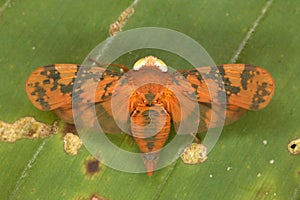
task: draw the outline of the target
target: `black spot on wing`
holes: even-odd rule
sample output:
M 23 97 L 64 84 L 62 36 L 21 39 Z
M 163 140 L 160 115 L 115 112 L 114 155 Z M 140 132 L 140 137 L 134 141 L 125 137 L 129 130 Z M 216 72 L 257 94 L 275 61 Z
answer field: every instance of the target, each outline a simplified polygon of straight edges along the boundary
M 199 71 L 196 69 L 192 69 L 194 70 L 188 70 L 183 72 L 182 75 L 185 79 L 186 78 L 189 76 L 193 76 L 199 80 L 199 81 L 203 80 L 203 78 Z
M 58 80 L 62 79 L 61 78 L 60 72 L 59 71 L 55 69 L 54 65 L 49 66 L 45 67 L 45 70 L 41 71 L 40 75 L 45 76 L 46 78 L 43 83 L 44 83 L 48 84 L 52 82 L 53 86 L 49 89 L 52 91 L 56 90 L 57 89 L 59 84 L 58 85 Z M 49 68 L 50 66 L 50 70 Z
M 250 109 L 257 110 L 259 109 L 259 106 L 260 104 L 265 102 L 268 95 L 269 96 L 270 94 L 266 89 L 268 85 L 268 83 L 264 82 L 260 85 L 259 85 L 256 91 L 255 96 L 254 94 L 252 100 L 252 104 L 250 108 Z
M 223 66 L 221 65 L 222 66 L 217 66 L 218 70 L 219 70 L 219 74 L 220 74 L 223 81 L 224 86 L 226 93 L 227 100 L 232 94 L 238 95 L 238 94 L 240 91 L 241 90 L 240 87 L 232 86 L 230 79 L 227 77 L 226 76 L 226 72 Z M 218 86 L 221 88 L 223 87 Z M 215 74 L 217 73 L 216 71 Z
M 112 93 L 108 91 L 110 87 L 111 87 L 113 83 L 111 82 L 110 82 L 106 84 L 104 88 L 104 92 L 102 96 L 101 95 L 101 100 L 105 100 L 109 99 L 112 95 Z
M 50 84 L 50 80 L 48 79 L 49 80 L 44 80 L 43 83 L 45 85 Z
M 248 89 L 247 84 L 248 86 L 248 81 L 252 79 L 254 76 L 254 70 L 250 68 L 254 68 L 253 67 L 252 65 L 246 65 L 245 68 L 240 76 L 241 80 L 241 83 L 243 90 L 247 90 Z
M 42 87 L 40 86 L 39 82 L 36 82 L 34 85 L 34 90 L 31 94 L 32 96 L 36 96 L 37 98 L 36 97 L 36 102 L 38 102 L 44 110 L 49 110 L 50 108 L 50 106 L 48 102 L 47 103 L 47 98 L 48 98 L 46 94 L 46 90 Z
M 114 71 L 109 69 L 107 69 L 103 72 L 99 71 L 91 70 L 92 67 L 84 67 L 84 69 L 82 69 L 80 74 L 78 74 L 77 84 L 78 82 L 78 84 L 73 95 L 76 96 L 75 101 L 75 103 L 81 103 L 83 99 L 79 95 L 85 92 L 83 90 L 91 89 L 89 88 L 82 89 L 81 86 L 91 80 L 94 82 L 94 85 L 90 85 L 90 87 L 95 89 L 97 87 L 98 83 L 102 81 L 106 81 L 107 79 L 112 80 L 111 82 L 107 82 L 104 87 L 102 96 L 100 97 L 100 101 L 106 100 L 110 98 L 112 95 L 111 90 L 110 88 L 115 80 L 114 77 L 120 78 L 122 74 L 119 72 Z M 64 87 L 66 88 L 64 89 L 71 89 L 72 87 L 71 86 L 73 85 L 68 85 Z
M 59 80 L 62 78 L 60 73 L 59 70 L 55 69 L 55 65 L 50 65 L 45 67 L 45 70 L 41 71 L 40 75 L 44 76 L 45 78 L 45 80 L 43 82 L 44 85 L 52 84 L 53 86 L 49 89 L 52 91 L 59 89 L 60 92 L 64 94 L 70 93 L 71 94 L 73 90 L 73 86 L 74 84 L 75 78 L 72 79 L 69 84 L 63 84 L 59 83 Z M 75 71 L 75 77 L 77 73 Z M 78 64 L 77 67 L 78 68 L 79 68 Z
M 72 93 L 74 85 L 75 78 L 73 78 L 71 82 L 67 85 L 63 84 L 60 84 L 60 89 L 63 94 L 71 93 L 70 94 L 71 97 L 72 95 Z

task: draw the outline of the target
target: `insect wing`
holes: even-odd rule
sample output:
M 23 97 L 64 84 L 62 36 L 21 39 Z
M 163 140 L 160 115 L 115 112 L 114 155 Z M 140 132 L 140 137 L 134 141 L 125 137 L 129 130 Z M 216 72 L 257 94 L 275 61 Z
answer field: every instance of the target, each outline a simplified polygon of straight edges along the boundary
M 226 64 L 215 67 L 207 67 L 197 68 L 193 70 L 182 71 L 183 76 L 189 81 L 194 89 L 197 96 L 199 102 L 210 103 L 212 102 L 208 87 L 209 86 L 211 91 L 223 91 L 226 95 L 227 104 L 233 105 L 249 110 L 259 110 L 263 108 L 268 105 L 274 93 L 275 89 L 275 85 L 274 81 L 272 77 L 265 69 L 251 65 L 239 64 Z M 208 82 L 218 82 L 221 78 L 223 87 L 218 87 L 218 83 L 211 87 Z M 214 87 L 215 85 L 219 88 Z
M 184 119 L 192 123 L 199 123 L 198 132 L 202 132 L 208 129 L 230 124 L 242 117 L 246 110 L 258 110 L 263 108 L 270 102 L 275 90 L 275 85 L 272 77 L 265 69 L 251 65 L 237 64 L 227 64 L 216 67 L 204 67 L 191 70 L 184 70 L 178 71 L 182 74 L 174 73 L 172 79 L 172 89 L 176 91 L 181 91 L 180 93 L 186 97 L 184 102 L 180 102 L 180 105 L 183 109 L 188 110 L 188 115 L 182 116 L 181 120 Z M 175 125 L 177 129 L 181 121 L 180 120 L 180 108 L 176 102 L 172 106 L 172 119 Z M 198 111 L 193 107 L 191 102 L 195 101 L 194 95 L 196 95 L 196 100 L 199 104 L 199 108 Z M 196 116 L 200 116 L 200 121 L 193 120 Z M 211 107 L 213 103 L 215 107 Z
M 57 115 L 63 120 L 68 123 L 74 123 L 73 116 L 73 111 L 82 113 L 81 117 L 92 127 L 96 122 L 95 118 L 99 117 L 98 120 L 104 128 L 106 132 L 121 132 L 114 123 L 110 106 L 111 102 L 110 101 L 115 84 L 118 81 L 122 74 L 111 70 L 95 66 L 87 67 L 81 67 L 75 64 L 56 64 L 41 67 L 32 72 L 28 78 L 26 84 L 26 89 L 27 95 L 34 106 L 41 110 L 54 110 Z M 94 108 L 96 102 L 96 116 L 91 112 Z M 76 87 L 74 93 L 73 92 L 75 80 L 78 77 Z M 75 107 L 72 107 L 72 96 L 75 101 Z
M 26 89 L 27 95 L 34 106 L 41 110 L 53 110 L 71 103 L 72 99 L 71 94 L 72 94 L 74 82 L 79 66 L 75 64 L 56 64 L 37 68 L 35 71 L 34 70 L 28 78 L 26 84 Z

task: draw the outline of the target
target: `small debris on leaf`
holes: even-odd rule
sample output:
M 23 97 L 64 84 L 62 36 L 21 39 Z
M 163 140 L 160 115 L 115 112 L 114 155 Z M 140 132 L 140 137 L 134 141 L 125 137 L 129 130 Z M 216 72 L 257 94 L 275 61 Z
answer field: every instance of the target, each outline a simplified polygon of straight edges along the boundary
M 121 32 L 122 31 L 122 27 L 125 25 L 129 18 L 134 12 L 134 8 L 133 7 L 129 7 L 123 11 L 116 22 L 115 22 L 110 25 L 109 34 L 111 36 L 115 35 L 117 32 Z
M 203 163 L 207 158 L 207 149 L 204 145 L 196 143 L 192 143 L 191 145 L 185 148 L 183 153 L 181 154 L 181 158 L 184 163 L 189 164 L 194 164 Z
M 268 144 L 268 141 L 267 140 L 263 140 L 263 144 L 266 145 Z
M 72 155 L 77 155 L 78 152 L 82 145 L 82 141 L 81 140 L 78 136 L 71 133 L 67 133 L 64 137 L 64 149 L 67 154 Z
M 299 138 L 292 140 L 288 145 L 288 149 L 291 154 L 296 155 L 300 154 L 300 138 Z
M 227 168 L 227 171 L 231 171 L 232 169 L 231 165 L 230 167 L 229 165 Z
M 24 117 L 16 121 L 12 124 L 7 123 L 2 121 L 0 121 L 0 139 L 5 142 L 14 142 L 19 139 L 26 138 L 32 139 L 39 138 L 47 137 L 51 135 L 52 134 L 56 134 L 58 130 L 57 121 L 56 123 L 55 121 L 53 125 L 47 125 L 43 123 L 37 121 L 32 117 Z

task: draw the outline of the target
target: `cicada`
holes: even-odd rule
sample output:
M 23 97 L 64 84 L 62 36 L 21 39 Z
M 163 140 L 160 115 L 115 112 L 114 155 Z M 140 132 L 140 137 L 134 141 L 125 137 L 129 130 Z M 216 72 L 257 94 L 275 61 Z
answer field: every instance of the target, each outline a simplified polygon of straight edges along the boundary
M 89 118 L 89 111 L 82 110 L 82 118 L 87 122 L 87 126 L 92 126 L 96 123 L 100 123 L 103 130 L 108 133 L 122 133 L 117 124 L 129 124 L 129 131 L 142 153 L 142 157 L 149 176 L 151 176 L 159 159 L 159 152 L 165 144 L 169 136 L 172 123 L 177 127 L 185 116 L 181 112 L 181 106 L 188 107 L 193 100 L 200 108 L 200 118 L 197 132 L 202 132 L 211 127 L 218 127 L 218 122 L 211 120 L 212 112 L 212 103 L 223 107 L 222 102 L 217 102 L 218 94 L 224 92 L 226 100 L 226 116 L 225 125 L 238 120 L 248 110 L 259 110 L 268 105 L 275 91 L 275 84 L 273 78 L 265 69 L 253 65 L 239 64 L 225 64 L 214 67 L 206 66 L 187 70 L 169 71 L 167 65 L 161 60 L 152 56 L 148 56 L 137 61 L 131 70 L 120 71 L 98 66 L 84 67 L 84 79 L 80 80 L 81 85 L 73 91 L 75 79 L 82 78 L 77 74 L 81 66 L 74 64 L 58 64 L 40 67 L 31 73 L 26 83 L 26 91 L 29 98 L 35 107 L 43 111 L 53 110 L 63 120 L 68 123 L 74 123 L 72 101 L 72 97 L 76 96 L 78 101 L 88 106 L 96 103 L 97 118 Z M 216 84 L 213 88 L 217 97 L 212 98 L 209 89 L 210 84 L 217 82 L 217 78 L 221 79 L 222 88 Z M 113 117 L 112 100 L 118 108 Z M 174 92 L 184 97 L 184 102 L 180 102 Z M 93 92 L 88 89 L 92 84 L 97 84 Z M 194 94 L 194 99 L 190 98 Z

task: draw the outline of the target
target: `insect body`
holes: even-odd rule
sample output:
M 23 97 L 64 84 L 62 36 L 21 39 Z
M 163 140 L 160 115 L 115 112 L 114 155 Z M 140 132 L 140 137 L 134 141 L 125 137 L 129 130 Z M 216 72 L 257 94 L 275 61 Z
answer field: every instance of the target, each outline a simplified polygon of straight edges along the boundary
M 208 66 L 189 70 L 181 70 L 177 72 L 168 72 L 168 68 L 164 62 L 150 55 L 137 61 L 132 70 L 124 74 L 119 72 L 97 66 L 85 67 L 82 74 L 77 74 L 80 66 L 73 64 L 57 64 L 38 68 L 27 78 L 26 89 L 28 97 L 37 108 L 43 110 L 54 110 L 58 116 L 68 123 L 74 123 L 72 111 L 72 97 L 77 96 L 76 101 L 87 106 L 96 104 L 97 119 L 91 118 L 88 109 L 81 111 L 83 120 L 85 120 L 87 125 L 92 127 L 96 123 L 100 123 L 104 131 L 108 133 L 120 133 L 129 122 L 130 132 L 143 154 L 143 160 L 150 177 L 159 159 L 159 151 L 167 141 L 172 123 L 177 127 L 194 109 L 191 102 L 196 102 L 200 109 L 198 132 L 202 132 L 211 127 L 219 127 L 218 120 L 211 118 L 213 111 L 211 107 L 212 103 L 223 106 L 218 97 L 220 93 L 225 93 L 226 103 L 226 116 L 225 125 L 237 120 L 248 110 L 259 110 L 268 105 L 275 91 L 275 85 L 272 77 L 265 69 L 251 65 L 239 64 L 228 64 L 215 67 Z M 80 87 L 73 89 L 75 78 L 79 78 Z M 181 114 L 181 107 L 185 107 L 189 112 Z M 208 87 L 213 84 L 213 99 Z M 96 85 L 95 90 L 88 90 L 92 85 Z M 119 109 L 113 110 L 111 105 L 116 105 Z M 182 97 L 183 102 L 179 102 L 178 95 Z M 215 84 L 219 78 L 222 83 Z

